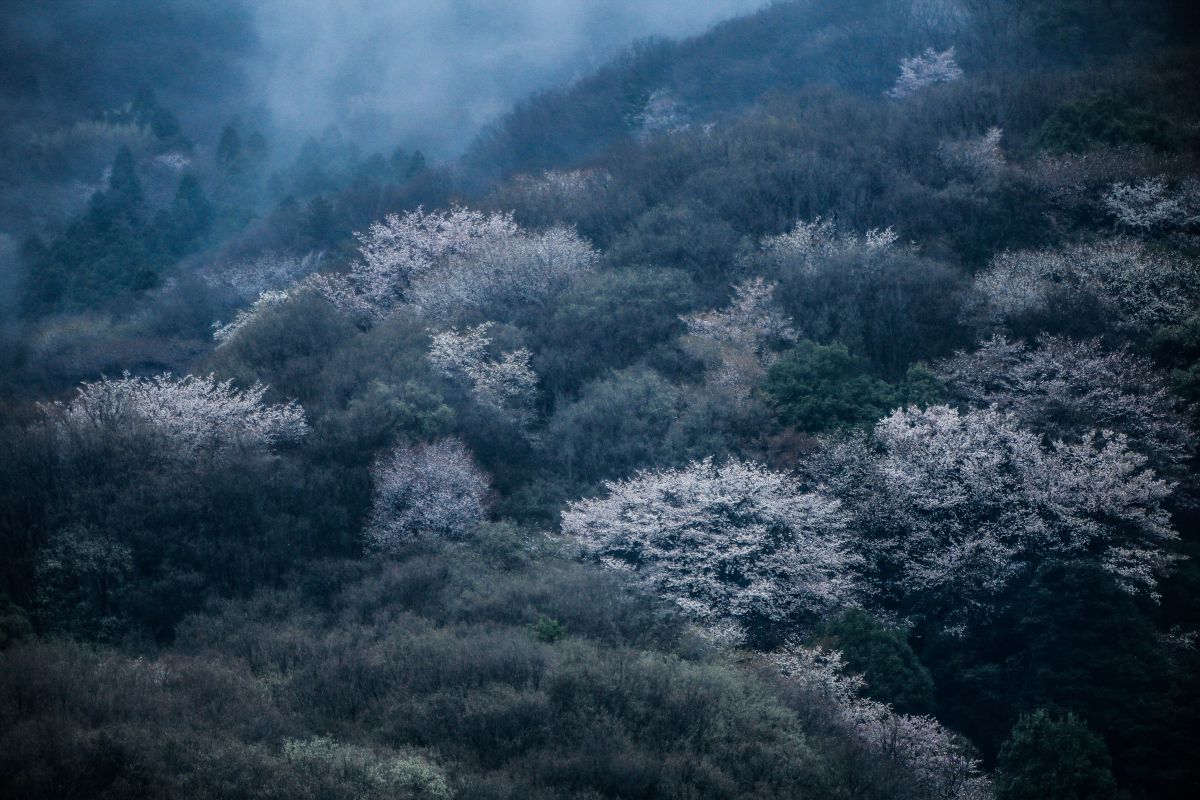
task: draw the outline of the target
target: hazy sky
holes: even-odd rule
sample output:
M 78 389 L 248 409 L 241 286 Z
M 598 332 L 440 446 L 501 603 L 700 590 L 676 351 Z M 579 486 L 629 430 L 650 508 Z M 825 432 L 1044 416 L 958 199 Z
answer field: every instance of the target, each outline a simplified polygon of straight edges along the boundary
M 624 45 L 647 36 L 684 36 L 699 33 L 718 21 L 762 7 L 768 0 L 259 0 L 251 5 L 264 58 L 256 64 L 268 107 L 281 129 L 316 133 L 332 120 L 369 148 L 395 143 L 421 147 L 435 155 L 451 155 L 483 125 L 530 91 L 554 86 L 587 73 Z

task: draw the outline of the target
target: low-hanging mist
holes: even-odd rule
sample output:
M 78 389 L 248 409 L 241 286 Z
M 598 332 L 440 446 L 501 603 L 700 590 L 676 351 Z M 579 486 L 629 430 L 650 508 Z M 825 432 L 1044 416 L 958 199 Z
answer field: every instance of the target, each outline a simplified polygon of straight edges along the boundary
M 682 4 L 668 0 L 456 0 L 445 2 L 362 0 L 330 3 L 307 0 L 267 0 L 254 6 L 254 20 L 264 57 L 254 65 L 272 118 L 286 131 L 316 134 L 327 124 L 338 124 L 366 147 L 400 142 L 441 157 L 456 152 L 482 127 L 530 92 L 558 85 L 592 71 L 617 50 L 635 40 L 653 36 L 685 36 L 701 32 L 716 21 L 766 5 L 764 0 L 713 0 L 699 4 Z

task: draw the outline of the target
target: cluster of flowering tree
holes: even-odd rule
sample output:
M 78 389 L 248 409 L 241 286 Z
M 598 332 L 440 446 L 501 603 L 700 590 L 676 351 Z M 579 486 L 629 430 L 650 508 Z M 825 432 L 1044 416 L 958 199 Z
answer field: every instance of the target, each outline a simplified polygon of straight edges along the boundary
M 303 410 L 297 403 L 269 404 L 262 401 L 268 387 L 258 383 L 245 390 L 236 389 L 230 381 L 219 382 L 212 377 L 187 376 L 179 380 L 166 373 L 149 378 L 135 377 L 126 372 L 121 378 L 82 384 L 71 401 L 43 407 L 63 435 L 119 433 L 143 428 L 161 436 L 173 455 L 191 457 L 207 454 L 220 455 L 236 449 L 269 450 L 278 443 L 301 438 L 307 431 Z
M 1116 330 L 1126 333 L 1143 333 L 1183 322 L 1193 313 L 1200 296 L 1200 273 L 1193 262 L 1182 254 L 1153 249 L 1143 242 L 1129 238 L 1112 238 L 1096 242 L 1070 245 L 1057 250 L 1006 252 L 996 256 L 987 269 L 976 277 L 969 306 L 985 325 L 1000 329 L 1025 315 L 1049 313 L 1059 304 L 1086 300 L 1098 304 Z
M 718 627 L 730 622 L 751 633 L 786 624 L 804 624 L 850 602 L 855 593 L 856 558 L 851 549 L 840 503 L 819 491 L 806 491 L 791 477 L 759 465 L 732 460 L 719 465 L 710 459 L 676 470 L 640 473 L 631 479 L 605 483 L 606 497 L 574 501 L 562 514 L 562 530 L 576 537 L 588 555 L 611 567 L 630 571 L 637 580 L 677 603 L 702 624 Z
M 1183 230 L 1200 225 L 1200 180 L 1188 179 L 1172 188 L 1163 177 L 1152 177 L 1129 183 L 1115 182 L 1105 194 L 1102 201 L 1105 208 L 1122 228 L 1142 233 L 1153 233 L 1171 230 Z
M 217 343 L 218 348 L 231 342 L 254 320 L 270 309 L 281 307 L 294 297 L 300 289 L 290 290 L 270 290 L 262 292 L 250 307 L 239 310 L 234 319 L 228 323 L 214 322 L 212 326 L 214 339 Z
M 536 176 L 517 176 L 512 182 L 514 194 L 521 199 L 521 206 L 534 206 L 549 204 L 575 206 L 595 192 L 602 191 L 614 181 L 612 175 L 604 171 L 575 169 L 562 171 L 550 170 Z
M 452 438 L 426 444 L 400 444 L 372 467 L 371 473 L 374 490 L 374 500 L 366 535 L 369 544 L 375 549 L 386 552 L 393 551 L 414 537 L 430 535 L 451 538 L 460 537 L 484 516 L 488 483 L 486 475 L 477 467 L 468 448 L 459 440 Z
M 762 255 L 767 263 L 777 267 L 784 264 L 792 265 L 802 274 L 815 272 L 823 260 L 855 253 L 861 253 L 869 256 L 889 251 L 896 246 L 899 237 L 891 228 L 872 229 L 861 235 L 840 231 L 832 220 L 818 217 L 810 221 L 799 220 L 790 232 L 767 238 L 761 243 Z
M 582 225 L 614 201 L 610 191 L 616 187 L 617 181 L 609 171 L 595 169 L 575 169 L 571 170 L 550 170 L 538 174 L 518 175 L 497 190 L 494 201 L 505 206 L 520 209 L 520 217 L 527 225 L 545 228 L 559 221 L 569 220 Z
M 913 619 L 944 622 L 951 629 L 989 618 L 1005 589 L 1049 559 L 1094 559 L 1128 591 L 1154 596 L 1158 580 L 1174 559 L 1163 546 L 1177 538 L 1164 504 L 1172 489 L 1147 466 L 1145 457 L 1132 451 L 1124 434 L 1096 432 L 1076 442 L 1045 443 L 1039 435 L 1021 428 L 1014 416 L 991 408 L 962 413 L 944 405 L 898 411 L 878 423 L 871 437 L 833 443 L 810 468 L 849 513 L 843 524 L 857 533 L 867 563 L 873 601 Z
M 986 800 L 992 796 L 990 783 L 966 740 L 944 727 L 932 717 L 898 714 L 889 705 L 862 697 L 866 684 L 862 676 L 848 672 L 840 653 L 817 647 L 810 648 L 791 643 L 768 656 L 771 663 L 791 682 L 807 694 L 819 699 L 835 710 L 837 724 L 874 754 L 898 764 L 912 776 L 918 796 L 932 800 Z
M 955 141 L 942 142 L 938 149 L 938 156 L 947 167 L 975 179 L 984 180 L 993 179 L 999 176 L 1006 166 L 1006 161 L 1001 145 L 1003 131 L 998 127 L 991 127 L 983 136 Z
M 500 354 L 499 360 L 489 359 L 488 351 L 491 340 L 487 334 L 490 322 L 467 328 L 461 332 L 453 328 L 433 335 L 428 356 L 429 361 L 445 376 L 468 383 L 477 402 L 501 413 L 521 428 L 532 421 L 537 390 L 537 376 L 530 365 L 531 353 L 525 348 Z
M 900 64 L 901 73 L 894 85 L 886 94 L 893 99 L 904 99 L 931 85 L 959 81 L 963 76 L 963 72 L 956 62 L 955 55 L 955 47 L 939 52 L 932 48 L 919 55 L 903 59 Z
M 508 213 L 484 213 L 456 206 L 448 211 L 426 213 L 419 209 L 402 215 L 390 215 L 358 236 L 360 257 L 345 276 L 325 275 L 318 288 L 339 307 L 377 321 L 407 306 L 433 318 L 446 319 L 465 309 L 540 303 L 568 288 L 580 274 L 592 269 L 598 257 L 594 249 L 570 229 L 558 227 L 538 232 L 523 231 Z
M 938 365 L 937 371 L 955 397 L 977 407 L 992 407 L 1014 415 L 1023 426 L 1052 440 L 1080 441 L 1096 428 L 1114 431 L 1126 436 L 1130 447 L 1148 457 L 1157 470 L 1182 468 L 1192 450 L 1193 435 L 1165 376 L 1147 359 L 1127 351 L 1105 351 L 1098 340 L 1078 341 L 1056 336 L 1041 336 L 1035 347 L 997 335 L 969 353 L 962 352 Z
M 815 490 L 754 464 L 697 462 L 683 469 L 648 473 L 605 485 L 607 497 L 574 502 L 563 514 L 563 530 L 577 537 L 589 553 L 606 564 L 625 567 L 653 589 L 673 599 L 706 623 L 732 619 L 752 630 L 763 625 L 800 622 L 852 601 L 860 587 L 864 601 L 913 621 L 936 621 L 953 631 L 990 618 L 1004 592 L 1049 559 L 1096 560 L 1128 592 L 1156 596 L 1157 582 L 1175 559 L 1165 546 L 1177 537 L 1164 504 L 1173 488 L 1147 467 L 1147 458 L 1131 449 L 1126 435 L 1105 431 L 1052 442 L 1020 426 L 1016 417 L 991 408 L 962 413 L 945 405 L 897 411 L 878 423 L 870 437 L 834 440 L 806 466 Z M 845 531 L 854 531 L 853 553 Z
M 650 94 L 641 110 L 637 113 L 633 121 L 640 136 L 646 137 L 659 134 L 667 134 L 685 130 L 689 125 L 689 119 L 684 105 L 676 95 L 667 88 L 658 88 Z
M 776 358 L 776 352 L 782 346 L 798 340 L 790 320 L 779 311 L 773 300 L 775 287 L 758 277 L 736 285 L 734 298 L 728 307 L 681 317 L 688 329 L 684 343 L 695 354 L 709 363 L 708 381 L 736 398 L 745 399 L 754 387 L 760 384 L 767 370 Z

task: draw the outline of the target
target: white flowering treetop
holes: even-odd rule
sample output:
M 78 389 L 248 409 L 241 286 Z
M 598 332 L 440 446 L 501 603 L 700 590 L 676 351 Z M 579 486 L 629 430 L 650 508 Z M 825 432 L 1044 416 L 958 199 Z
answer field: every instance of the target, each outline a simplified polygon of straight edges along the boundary
M 445 212 L 425 213 L 420 209 L 400 215 L 390 214 L 383 221 L 372 224 L 366 233 L 357 233 L 360 257 L 350 272 L 349 281 L 353 291 L 382 316 L 401 304 L 417 283 L 430 274 L 450 268 L 454 262 L 471 258 L 488 247 L 510 239 L 517 234 L 518 228 L 510 214 L 489 214 L 457 207 Z
M 540 304 L 568 290 L 579 276 L 592 270 L 598 259 L 598 253 L 570 228 L 553 227 L 539 232 L 522 232 L 506 240 L 490 244 L 470 258 L 453 259 L 448 269 L 429 273 L 413 283 L 409 298 L 412 305 L 424 315 L 436 319 L 451 319 L 463 309 L 482 309 Z
M 293 290 L 265 291 L 260 295 L 250 307 L 240 310 L 232 321 L 228 323 L 214 322 L 212 326 L 213 330 L 213 337 L 217 342 L 218 349 L 232 342 L 242 330 L 254 320 L 270 309 L 281 307 L 296 295 L 297 290 Z
M 875 588 L 878 600 L 916 618 L 944 620 L 954 629 L 969 621 L 989 618 L 996 598 L 1018 578 L 1044 560 L 1055 558 L 1096 558 L 1128 592 L 1154 594 L 1157 581 L 1174 559 L 1163 546 L 1177 537 L 1163 504 L 1172 489 L 1146 466 L 1146 458 L 1130 450 L 1124 435 L 1099 432 L 1074 443 L 1044 445 L 1040 436 L 1019 427 L 1014 416 L 990 409 L 961 413 L 944 405 L 898 411 L 878 423 L 870 441 L 847 440 L 832 445 L 814 470 L 852 514 L 846 524 L 859 533 L 869 561 L 882 579 Z
M 903 99 L 931 85 L 953 82 L 961 79 L 964 75 L 955 58 L 955 47 L 940 52 L 930 48 L 923 53 L 914 57 L 902 59 L 900 66 L 901 73 L 893 87 L 885 94 L 894 99 Z
M 433 334 L 428 359 L 445 376 L 469 383 L 476 401 L 500 412 L 521 427 L 528 425 L 533 419 L 533 407 L 537 392 L 537 375 L 530 366 L 531 354 L 527 349 L 522 348 L 512 352 L 502 353 L 499 360 L 488 359 L 488 348 L 492 340 L 486 335 L 491 323 L 485 323 L 478 326 L 467 328 L 461 332 L 455 329 Z
M 485 213 L 457 207 L 448 211 L 426 213 L 419 209 L 402 215 L 389 215 L 384 221 L 373 224 L 366 233 L 357 234 L 360 256 L 346 276 L 325 276 L 319 289 L 340 308 L 376 320 L 388 317 L 402 307 L 410 307 L 427 316 L 446 320 L 465 308 L 479 308 L 492 303 L 539 303 L 566 289 L 578 275 L 591 269 L 599 257 L 595 250 L 570 229 L 558 227 L 539 232 L 523 231 L 513 220 L 511 213 Z
M 674 93 L 665 88 L 659 88 L 651 93 L 635 119 L 638 134 L 643 137 L 671 133 L 684 130 L 689 126 L 688 116 L 684 105 Z
M 268 450 L 280 442 L 298 439 L 307 432 L 302 408 L 293 401 L 283 404 L 268 404 L 261 401 L 268 387 L 257 383 L 245 391 L 234 388 L 231 381 L 218 382 L 212 376 L 175 379 L 168 373 L 149 378 L 133 377 L 127 373 L 121 378 L 82 384 L 71 402 L 44 407 L 64 433 L 85 433 L 90 430 L 120 430 L 140 426 L 162 435 L 176 455 L 191 456 L 226 453 L 235 448 Z
M 681 317 L 687 327 L 687 338 L 683 341 L 693 353 L 709 362 L 708 382 L 727 391 L 736 398 L 745 399 L 754 387 L 760 383 L 766 371 L 776 358 L 776 350 L 779 346 L 796 341 L 798 337 L 791 325 L 791 320 L 780 312 L 773 299 L 775 286 L 756 277 L 734 286 L 735 296 L 728 307 Z
M 731 461 L 718 465 L 708 459 L 677 470 L 641 473 L 628 480 L 605 483 L 606 497 L 572 502 L 562 514 L 563 531 L 577 538 L 587 553 L 610 567 L 627 570 L 653 590 L 672 599 L 699 621 L 706 624 L 731 620 L 750 630 L 765 624 L 806 622 L 848 603 L 855 593 L 854 564 L 838 502 L 820 493 L 803 491 L 793 478 L 757 464 Z
M 764 357 L 774 345 L 795 341 L 797 337 L 789 319 L 778 311 L 773 300 L 775 286 L 766 282 L 760 277 L 737 284 L 734 288 L 735 297 L 726 309 L 708 311 L 680 318 L 686 323 L 689 336 L 731 345 Z
M 1200 272 L 1193 261 L 1178 253 L 1151 250 L 1145 243 L 1131 238 L 1113 238 L 1091 243 L 1070 245 L 1058 250 L 1005 252 L 996 256 L 987 269 L 975 278 L 970 304 L 987 326 L 1001 328 L 1023 315 L 1051 311 L 1057 299 L 1092 297 L 1110 313 L 1113 328 L 1126 333 L 1142 333 L 1185 321 L 1193 312 L 1200 297 Z
M 976 179 L 990 179 L 999 176 L 1007 164 L 1001 145 L 1003 131 L 998 127 L 992 127 L 981 137 L 940 143 L 938 150 L 939 159 L 948 167 Z
M 962 737 L 945 728 L 932 717 L 897 714 L 889 705 L 862 697 L 866 683 L 862 676 L 848 672 L 840 652 L 791 644 L 769 655 L 768 660 L 790 681 L 807 694 L 820 698 L 833 707 L 837 715 L 836 723 L 878 756 L 896 762 L 911 775 L 920 797 L 932 800 L 986 800 L 992 796 L 990 783 L 981 771 L 981 764 Z
M 768 263 L 776 265 L 787 264 L 798 265 L 802 273 L 815 271 L 822 260 L 855 253 L 861 253 L 869 256 L 888 252 L 896 246 L 898 237 L 892 228 L 872 229 L 861 235 L 839 231 L 833 221 L 818 217 L 810 221 L 798 221 L 790 232 L 763 239 L 761 245 L 762 253 Z
M 1126 351 L 1106 352 L 1097 341 L 1076 341 L 1061 337 L 1043 336 L 1034 347 L 996 335 L 971 353 L 960 353 L 938 365 L 937 372 L 955 396 L 974 405 L 1013 413 L 1022 425 L 1051 439 L 1078 441 L 1096 427 L 1127 435 L 1130 447 L 1147 456 L 1157 468 L 1182 466 L 1192 450 L 1193 435 L 1165 378 L 1148 359 Z
M 1182 230 L 1200 226 L 1200 181 L 1193 179 L 1185 180 L 1173 188 L 1161 176 L 1130 183 L 1118 182 L 1113 184 L 1103 197 L 1102 202 L 1107 211 L 1113 216 L 1121 228 L 1140 233 L 1152 233 L 1169 230 Z
M 374 465 L 371 471 L 375 497 L 367 530 L 367 540 L 374 549 L 385 552 L 393 551 L 413 537 L 429 535 L 448 538 L 462 537 L 473 524 L 483 518 L 488 485 L 486 476 L 476 465 L 467 447 L 458 439 L 446 439 L 434 443 L 417 445 L 401 444 Z
M 604 171 L 575 169 L 577 170 L 549 170 L 535 176 L 523 175 L 515 177 L 512 182 L 512 189 L 528 203 L 536 202 L 566 204 L 575 204 L 592 194 L 608 187 L 613 180 L 612 175 Z

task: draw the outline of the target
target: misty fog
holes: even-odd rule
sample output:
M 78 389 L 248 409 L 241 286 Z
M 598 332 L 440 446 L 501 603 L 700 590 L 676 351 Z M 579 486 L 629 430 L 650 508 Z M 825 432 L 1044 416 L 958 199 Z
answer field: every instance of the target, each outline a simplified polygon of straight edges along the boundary
M 483 126 L 529 92 L 561 84 L 588 73 L 629 42 L 651 36 L 685 36 L 701 32 L 717 21 L 765 5 L 767 0 L 707 0 L 695 4 L 661 0 L 360 0 L 331 3 L 318 0 L 266 0 L 254 5 L 253 18 L 262 58 L 252 62 L 252 74 L 275 123 L 288 132 L 318 133 L 324 125 L 337 124 L 368 148 L 400 143 L 443 157 L 457 152 Z
M 364 150 L 420 149 L 435 161 L 456 155 L 486 126 L 528 93 L 562 84 L 589 72 L 621 48 L 643 38 L 696 35 L 717 21 L 764 6 L 767 0 L 709 0 L 695 5 L 661 0 L 187 0 L 167 4 L 155 0 L 3 0 L 0 33 L 0 145 L 6 152 L 0 175 L 0 310 L 7 308 L 15 290 L 17 242 L 27 234 L 54 227 L 101 186 L 112 145 L 89 142 L 91 120 L 128 104 L 140 86 L 149 85 L 192 135 L 212 140 L 230 119 L 237 118 L 269 135 L 275 162 L 290 159 L 304 139 L 335 129 Z

